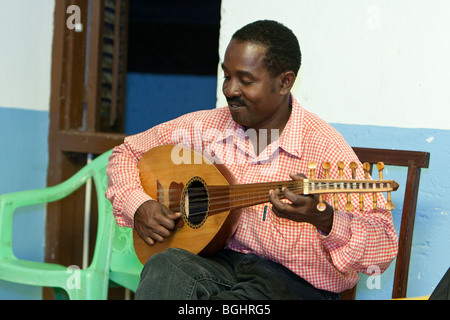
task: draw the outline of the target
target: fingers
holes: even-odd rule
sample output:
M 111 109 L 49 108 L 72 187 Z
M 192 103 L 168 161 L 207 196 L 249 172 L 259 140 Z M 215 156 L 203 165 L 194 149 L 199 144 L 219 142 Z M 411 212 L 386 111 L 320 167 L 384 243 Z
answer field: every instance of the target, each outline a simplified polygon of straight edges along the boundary
M 294 205 L 299 206 L 305 203 L 305 197 L 297 194 L 291 191 L 287 188 L 283 187 L 280 193 L 280 189 L 272 190 L 273 192 L 269 194 L 269 198 L 271 201 L 271 203 L 273 199 L 277 204 L 279 206 L 281 206 L 286 203 L 280 201 L 279 197 L 282 196 L 288 200 Z
M 168 229 L 164 227 L 160 226 L 159 227 L 151 228 L 146 229 L 146 230 L 142 238 L 149 245 L 153 245 L 156 243 L 161 243 L 167 238 L 171 236 L 172 232 Z
M 313 199 L 309 196 L 298 195 L 291 191 L 286 188 L 282 188 L 282 190 L 271 190 L 269 196 L 269 200 L 272 204 L 272 210 L 275 215 L 281 218 L 285 218 L 291 220 L 299 222 L 308 222 L 308 215 L 311 213 L 315 213 L 315 210 L 312 210 Z M 280 197 L 284 197 L 291 202 L 287 202 L 281 201 Z
M 163 242 L 166 238 L 170 237 L 176 225 L 176 221 L 182 214 L 178 212 L 173 212 L 166 208 L 166 207 L 155 201 L 150 201 L 143 204 L 136 212 L 134 222 L 135 229 L 142 239 L 149 245 L 153 245 L 157 242 Z
M 306 179 L 307 179 L 306 175 L 305 175 L 302 173 L 290 173 L 289 175 L 293 180 Z
M 141 237 L 147 245 L 152 246 L 156 244 L 156 243 L 160 243 L 164 241 L 164 238 L 156 234 L 149 234 L 147 235 L 141 235 Z
M 305 201 L 304 202 L 304 197 L 295 193 L 291 191 L 285 187 L 282 188 L 282 193 L 286 199 L 287 199 L 293 203 L 295 205 L 302 205 Z
M 175 220 L 180 217 L 181 213 L 175 213 L 171 212 L 156 217 L 156 223 L 154 223 L 147 228 L 148 236 L 153 240 L 159 243 L 163 242 L 166 238 L 170 237 L 175 227 Z
M 169 230 L 173 230 L 175 226 L 176 222 L 174 221 L 181 217 L 181 213 L 179 212 L 173 212 L 168 209 L 164 206 L 161 206 L 162 208 L 163 215 L 158 216 L 158 221 L 160 225 Z
M 172 227 L 168 228 L 161 225 L 157 225 L 155 226 L 150 226 L 143 229 L 142 228 L 140 232 L 138 230 L 138 233 L 145 242 L 149 245 L 153 245 L 156 243 L 161 243 L 167 238 L 171 236 L 173 228 Z
M 271 190 L 269 195 L 269 199 L 272 204 L 272 212 L 278 217 L 293 220 L 293 217 L 295 214 L 293 206 L 285 202 L 282 202 L 279 197 L 280 197 L 281 193 L 279 189 L 275 189 L 277 190 Z
M 269 200 L 272 204 L 273 205 L 272 209 L 274 213 L 278 216 L 283 216 L 287 214 L 292 211 L 292 206 L 287 203 L 280 200 L 280 196 L 282 195 L 286 198 L 291 201 L 288 197 L 292 198 L 288 191 L 284 190 L 285 189 L 284 187 L 280 193 L 280 189 L 272 190 L 271 189 L 269 196 Z
M 275 189 L 277 190 L 270 190 L 269 193 L 269 200 L 272 204 L 275 209 L 281 209 L 284 207 L 284 203 L 280 201 L 279 197 L 280 193 L 279 189 Z

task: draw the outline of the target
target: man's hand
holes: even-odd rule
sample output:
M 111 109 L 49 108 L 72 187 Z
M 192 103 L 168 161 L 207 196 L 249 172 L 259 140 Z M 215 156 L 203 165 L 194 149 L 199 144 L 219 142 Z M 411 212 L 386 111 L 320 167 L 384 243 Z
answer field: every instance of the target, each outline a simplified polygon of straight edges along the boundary
M 157 242 L 163 242 L 165 238 L 169 237 L 174 229 L 176 224 L 176 220 L 181 217 L 181 213 L 175 213 L 171 211 L 163 205 L 154 200 L 150 200 L 143 203 L 136 212 L 134 218 L 134 228 L 141 238 L 149 245 L 153 245 Z
M 298 222 L 306 222 L 312 224 L 322 231 L 327 234 L 331 232 L 333 221 L 334 210 L 330 205 L 325 202 L 326 206 L 326 210 L 322 212 L 317 209 L 318 200 L 313 195 L 305 196 L 296 194 L 284 187 L 281 191 L 279 189 L 270 191 L 269 199 L 273 206 L 272 209 L 275 215 L 281 218 L 284 218 Z M 304 175 L 298 174 L 290 174 L 291 178 L 295 180 L 306 178 Z M 290 201 L 291 203 L 282 202 L 279 197 L 282 192 L 284 197 Z

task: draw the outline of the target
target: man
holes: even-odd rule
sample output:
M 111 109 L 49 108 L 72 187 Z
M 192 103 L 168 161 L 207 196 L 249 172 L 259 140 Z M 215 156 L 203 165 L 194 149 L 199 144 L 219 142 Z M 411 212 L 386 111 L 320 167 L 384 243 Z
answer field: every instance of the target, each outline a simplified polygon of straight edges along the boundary
M 138 135 L 126 138 L 124 144 L 114 149 L 107 168 L 110 183 L 106 194 L 113 204 L 115 216 L 120 226 L 133 227 L 148 245 L 164 241 L 171 234 L 181 213 L 173 212 L 145 194 L 140 183 L 136 164 L 146 151 L 158 145 L 182 143 L 201 152 L 208 151 L 229 169 L 240 184 L 295 179 L 308 175 L 308 163 L 317 162 L 316 178 L 324 178 L 324 170 L 319 166 L 324 162 L 331 162 L 330 177 L 336 179 L 339 175 L 336 163 L 341 160 L 348 165 L 352 160 L 359 163 L 357 178 L 363 179 L 362 167 L 356 156 L 340 134 L 315 115 L 301 108 L 291 93 L 302 60 L 298 41 L 293 32 L 278 22 L 265 20 L 252 23 L 235 32 L 227 48 L 222 66 L 224 74 L 223 92 L 228 102 L 228 107 L 192 113 L 154 127 Z M 384 209 L 385 198 L 378 194 L 379 210 L 371 210 L 371 196 L 365 198 L 368 204 L 362 213 L 357 207 L 348 213 L 344 208 L 347 201 L 345 195 L 339 195 L 339 206 L 336 211 L 329 203 L 333 203 L 333 196 L 324 196 L 325 210 L 317 210 L 318 199 L 312 196 L 298 195 L 284 188 L 270 191 L 268 203 L 243 209 L 236 231 L 226 247 L 211 258 L 204 258 L 179 249 L 170 249 L 151 257 L 144 267 L 136 299 L 338 299 L 341 292 L 354 286 L 358 279 L 357 272 L 367 272 L 369 267 L 377 266 L 384 272 L 397 254 L 397 240 L 390 213 Z M 345 168 L 345 178 L 351 178 L 351 169 Z M 281 193 L 287 200 L 280 200 Z

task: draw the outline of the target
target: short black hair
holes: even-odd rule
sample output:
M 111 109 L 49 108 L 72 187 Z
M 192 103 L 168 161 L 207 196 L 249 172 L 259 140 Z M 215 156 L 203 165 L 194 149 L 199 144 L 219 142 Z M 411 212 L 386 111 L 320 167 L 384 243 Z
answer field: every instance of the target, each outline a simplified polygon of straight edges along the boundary
M 232 39 L 243 42 L 248 41 L 257 44 L 263 45 L 267 47 L 266 55 L 264 61 L 264 66 L 273 77 L 277 76 L 283 72 L 288 71 L 293 71 L 296 77 L 301 65 L 301 52 L 298 40 L 294 33 L 288 28 L 279 22 L 270 20 L 260 20 L 249 24 L 236 31 L 232 37 Z

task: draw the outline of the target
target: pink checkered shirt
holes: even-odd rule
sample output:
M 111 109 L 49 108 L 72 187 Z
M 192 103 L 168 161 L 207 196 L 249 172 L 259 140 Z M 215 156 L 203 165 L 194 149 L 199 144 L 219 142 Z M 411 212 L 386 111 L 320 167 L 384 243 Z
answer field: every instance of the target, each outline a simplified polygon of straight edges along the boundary
M 142 155 L 149 149 L 158 145 L 182 143 L 202 152 L 206 152 L 225 164 L 240 184 L 285 180 L 290 180 L 289 173 L 308 173 L 307 163 L 314 162 L 319 163 L 315 178 L 325 178 L 320 165 L 325 161 L 331 162 L 330 178 L 338 179 L 337 161 L 342 161 L 347 164 L 344 174 L 346 178 L 351 178 L 351 172 L 347 165 L 352 161 L 358 161 L 357 179 L 364 179 L 362 167 L 352 149 L 337 131 L 315 115 L 301 108 L 298 102 L 292 97 L 292 111 L 290 119 L 278 140 L 273 142 L 257 156 L 243 128 L 234 122 L 227 107 L 187 114 L 171 121 L 156 126 L 142 133 L 126 138 L 123 144 L 114 149 L 107 168 L 109 183 L 106 195 L 113 204 L 115 218 L 120 226 L 132 227 L 134 213 L 142 203 L 150 199 L 141 186 L 136 165 Z M 355 208 L 352 212 L 345 212 L 346 195 L 340 194 L 339 199 L 339 208 L 335 213 L 331 232 L 326 236 L 309 223 L 299 223 L 276 217 L 271 210 L 270 202 L 244 209 L 237 230 L 228 245 L 230 249 L 245 253 L 252 253 L 282 264 L 317 288 L 334 292 L 341 292 L 354 286 L 359 279 L 358 272 L 369 273 L 375 269 L 383 272 L 397 255 L 397 237 L 390 212 L 383 209 L 371 210 L 372 198 L 370 194 L 365 196 L 365 211 L 360 212 L 358 194 L 351 197 Z M 384 209 L 385 197 L 379 193 L 378 198 L 379 207 Z M 332 195 L 323 197 L 328 203 L 333 204 Z

